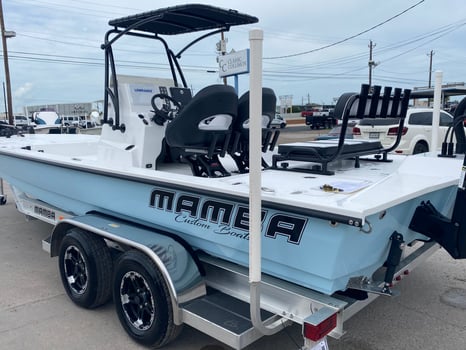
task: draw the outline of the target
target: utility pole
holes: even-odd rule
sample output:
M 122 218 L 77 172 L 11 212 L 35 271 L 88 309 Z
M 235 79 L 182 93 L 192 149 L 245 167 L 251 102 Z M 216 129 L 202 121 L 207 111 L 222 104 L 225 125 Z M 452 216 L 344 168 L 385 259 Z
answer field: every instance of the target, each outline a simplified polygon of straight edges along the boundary
M 12 108 L 11 85 L 10 78 L 8 61 L 7 44 L 6 39 L 9 38 L 15 37 L 16 33 L 13 31 L 6 31 L 5 28 L 4 21 L 2 0 L 0 0 L 0 27 L 2 39 L 3 54 L 4 62 L 5 74 L 7 98 L 7 113 L 10 126 L 14 124 L 14 120 Z
M 222 30 L 221 34 L 220 49 L 221 55 L 225 55 L 226 53 L 226 43 L 224 35 L 224 33 Z M 227 85 L 227 77 L 224 77 L 223 79 L 224 85 Z
M 370 40 L 369 49 L 370 49 L 369 54 L 369 59 L 368 63 L 369 69 L 369 86 L 372 86 L 372 71 L 374 67 L 378 65 L 378 63 L 375 63 L 373 60 L 373 48 L 377 45 L 371 41 L 373 40 Z
M 432 70 L 433 55 L 436 53 L 432 50 L 426 55 L 429 56 L 430 56 L 429 70 L 428 87 L 430 90 L 431 86 Z
M 5 86 L 5 82 L 3 82 L 3 92 L 4 100 L 5 112 L 5 116 L 9 115 L 8 114 L 7 104 L 6 93 Z

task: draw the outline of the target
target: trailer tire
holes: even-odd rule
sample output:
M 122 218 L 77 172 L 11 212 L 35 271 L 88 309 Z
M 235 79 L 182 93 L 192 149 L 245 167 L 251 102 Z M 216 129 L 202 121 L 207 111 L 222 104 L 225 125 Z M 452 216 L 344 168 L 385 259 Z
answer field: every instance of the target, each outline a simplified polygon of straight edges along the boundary
M 103 239 L 89 232 L 76 228 L 69 230 L 62 240 L 60 245 L 59 254 L 59 267 L 61 279 L 66 292 L 72 301 L 79 306 L 90 309 L 100 306 L 107 302 L 111 296 L 111 287 L 113 263 L 110 251 Z
M 156 265 L 147 255 L 135 250 L 130 250 L 120 256 L 116 263 L 113 287 L 113 296 L 116 309 L 120 322 L 128 335 L 141 344 L 154 348 L 162 347 L 177 337 L 182 327 L 174 324 L 173 317 L 173 307 L 167 285 L 160 271 Z

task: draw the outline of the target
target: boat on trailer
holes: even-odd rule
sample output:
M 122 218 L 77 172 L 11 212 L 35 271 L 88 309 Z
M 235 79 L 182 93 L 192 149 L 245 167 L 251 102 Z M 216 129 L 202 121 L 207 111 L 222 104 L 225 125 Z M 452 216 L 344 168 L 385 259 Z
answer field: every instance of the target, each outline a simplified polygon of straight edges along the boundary
M 464 128 L 455 126 L 457 154 L 432 152 L 409 157 L 391 154 L 399 142 L 411 91 L 362 85 L 360 92 L 342 94 L 334 110 L 342 124 L 340 139 L 276 145 L 280 131 L 269 127 L 275 113 L 276 98 L 272 89 L 261 86 L 261 30 L 251 30 L 251 90 L 241 96 L 231 85 L 207 86 L 192 97 L 179 60 L 184 52 L 203 38 L 229 30 L 231 26 L 257 23 L 256 17 L 207 5 L 192 4 L 161 9 L 110 21 L 102 48 L 105 53 L 105 105 L 101 135 L 21 135 L 0 139 L 0 175 L 12 187 L 19 211 L 56 225 L 43 247 L 59 259 L 60 272 L 67 295 L 78 305 L 92 309 L 113 296 L 120 321 L 130 336 L 145 345 L 162 346 L 173 338 L 180 323 L 188 323 L 239 350 L 262 335 L 277 332 L 292 321 L 303 325 L 305 349 L 316 347 L 327 334 L 342 336 L 345 309 L 370 295 L 391 295 L 394 280 L 441 245 L 455 258 L 466 258 L 465 230 L 462 217 L 465 208 L 463 158 L 465 143 Z M 112 47 L 124 37 L 147 38 L 163 45 L 172 74 L 171 79 L 118 75 Z M 349 118 L 394 118 L 399 121 L 399 135 L 395 144 L 386 149 L 376 140 L 344 140 Z M 170 49 L 165 36 L 209 31 L 176 53 Z M 236 310 L 229 315 L 230 327 L 215 323 L 219 310 Z M 466 101 L 458 107 L 455 120 L 463 120 Z M 251 322 L 238 312 L 250 303 Z M 213 312 L 205 305 L 218 305 Z

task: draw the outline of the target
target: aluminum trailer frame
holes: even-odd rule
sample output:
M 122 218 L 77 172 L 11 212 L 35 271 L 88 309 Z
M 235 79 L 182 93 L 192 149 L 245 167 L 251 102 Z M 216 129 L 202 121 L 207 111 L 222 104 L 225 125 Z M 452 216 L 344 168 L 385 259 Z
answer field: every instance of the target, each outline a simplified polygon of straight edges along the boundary
M 204 296 L 185 301 L 181 301 L 177 304 L 179 323 L 187 324 L 235 349 L 242 349 L 262 337 L 262 333 L 254 327 L 249 315 L 250 296 L 248 274 L 248 269 L 230 262 L 200 253 L 198 257 L 205 272 L 203 278 L 208 291 Z M 329 296 L 268 275 L 263 275 L 261 282 L 261 316 L 266 325 L 279 321 L 283 327 L 275 328 L 277 332 L 293 323 L 299 324 L 304 328 L 305 323 L 317 326 L 330 316 L 336 313 L 336 326 L 328 335 L 337 339 L 345 334 L 344 323 L 379 297 L 379 294 L 369 292 L 366 300 L 358 300 L 347 296 L 336 294 Z M 73 215 L 35 199 L 29 198 L 23 193 L 13 190 L 18 210 L 29 217 L 55 225 L 65 220 L 73 220 Z M 433 242 L 417 242 L 411 246 L 405 248 L 403 257 L 395 272 L 394 285 L 409 275 L 410 272 L 438 250 L 440 246 Z M 384 282 L 367 281 L 355 278 L 351 283 L 350 288 L 368 291 L 377 286 L 379 291 Z M 51 248 L 51 235 L 42 241 L 42 248 L 50 254 Z M 321 340 L 313 342 L 303 337 L 308 344 L 304 349 L 313 349 Z M 384 268 L 382 268 L 374 274 L 374 280 L 383 280 Z M 118 245 L 118 241 L 107 240 L 107 244 L 111 247 Z M 90 231 L 99 234 L 97 227 Z M 141 243 L 134 241 L 135 245 Z

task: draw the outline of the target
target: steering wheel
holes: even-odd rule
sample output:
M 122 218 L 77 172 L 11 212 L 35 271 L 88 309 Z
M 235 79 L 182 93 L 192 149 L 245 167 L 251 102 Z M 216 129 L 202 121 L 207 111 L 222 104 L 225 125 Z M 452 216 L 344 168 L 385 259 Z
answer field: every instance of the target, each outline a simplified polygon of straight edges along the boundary
M 154 114 L 156 115 L 152 118 L 155 123 L 159 125 L 163 125 L 167 120 L 173 120 L 175 115 L 178 113 L 181 108 L 180 103 L 170 96 L 166 94 L 161 93 L 159 94 L 155 94 L 151 99 L 151 105 L 153 109 Z M 158 107 L 156 103 L 155 103 L 157 99 L 161 99 L 165 101 L 164 102 L 161 108 Z M 172 102 L 174 107 L 172 110 L 170 102 Z

